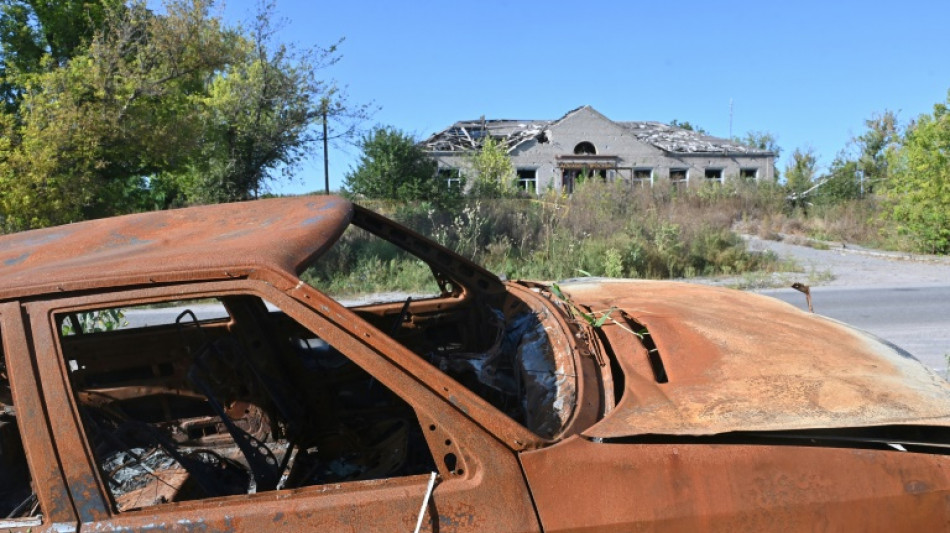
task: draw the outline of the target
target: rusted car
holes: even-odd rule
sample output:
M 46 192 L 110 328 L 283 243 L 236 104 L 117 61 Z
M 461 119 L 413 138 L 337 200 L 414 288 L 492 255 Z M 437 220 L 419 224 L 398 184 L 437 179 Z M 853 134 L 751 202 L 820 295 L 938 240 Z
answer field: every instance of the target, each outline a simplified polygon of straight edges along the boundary
M 950 529 L 950 386 L 899 349 L 838 323 L 759 295 L 677 283 L 591 280 L 555 285 L 504 280 L 420 235 L 339 197 L 302 197 L 174 210 L 93 221 L 0 237 L 0 394 L 1 529 L 16 531 L 481 531 L 938 531 Z M 323 274 L 350 267 L 340 249 L 370 238 L 378 240 L 377 276 L 403 261 L 416 261 L 431 280 L 431 290 L 408 295 L 398 291 L 357 300 L 336 299 Z

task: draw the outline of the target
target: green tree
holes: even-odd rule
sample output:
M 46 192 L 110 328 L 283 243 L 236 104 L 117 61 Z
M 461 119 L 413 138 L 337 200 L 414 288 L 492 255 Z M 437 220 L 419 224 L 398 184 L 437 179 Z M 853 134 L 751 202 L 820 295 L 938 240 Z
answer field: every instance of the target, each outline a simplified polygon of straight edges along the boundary
M 896 115 L 890 110 L 864 121 L 867 129 L 864 133 L 853 138 L 846 149 L 839 153 L 831 164 L 828 175 L 822 178 L 823 182 L 817 193 L 817 199 L 823 202 L 830 203 L 859 198 L 874 192 L 875 188 L 889 179 L 890 174 L 889 169 L 888 154 L 899 146 L 900 140 Z
M 919 249 L 932 253 L 950 253 L 950 108 L 950 92 L 946 103 L 935 104 L 933 113 L 921 115 L 915 123 L 908 128 L 901 147 L 890 152 L 889 165 L 890 177 L 884 182 L 884 191 L 888 206 L 888 216 L 900 225 L 900 229 L 911 235 L 917 242 Z
M 347 173 L 344 179 L 344 187 L 351 193 L 369 198 L 393 199 L 403 201 L 432 201 L 438 204 L 449 202 L 459 194 L 458 190 L 449 189 L 437 175 L 438 164 L 428 156 L 410 135 L 393 127 L 378 127 L 363 136 L 358 145 L 362 152 L 358 165 Z
M 884 183 L 889 179 L 890 175 L 889 153 L 898 148 L 901 142 L 900 134 L 896 114 L 891 111 L 886 111 L 882 114 L 876 115 L 865 121 L 867 131 L 855 139 L 859 154 L 857 161 L 857 170 L 861 172 L 863 180 L 862 186 L 865 193 L 872 192 L 877 185 Z
M 338 62 L 337 45 L 300 51 L 274 40 L 278 30 L 273 25 L 273 4 L 266 4 L 255 18 L 248 33 L 233 40 L 230 63 L 208 83 L 196 117 L 202 126 L 198 148 L 200 156 L 189 162 L 184 171 L 161 174 L 158 185 L 185 203 L 204 203 L 243 200 L 256 196 L 276 174 L 289 179 L 302 159 L 316 148 L 322 139 L 321 128 L 316 127 L 323 118 L 346 121 L 350 128 L 338 129 L 336 137 L 353 134 L 352 126 L 369 117 L 369 106 L 350 106 L 344 93 L 335 86 L 317 76 L 321 69 Z
M 333 117 L 353 110 L 333 84 L 319 80 L 318 70 L 337 61 L 336 47 L 297 52 L 272 42 L 271 11 L 266 5 L 250 30 L 227 27 L 209 14 L 210 0 L 169 0 L 159 15 L 139 0 L 104 10 L 99 27 L 64 59 L 52 56 L 52 47 L 44 44 L 39 70 L 30 73 L 14 67 L 16 75 L 5 79 L 15 84 L 15 104 L 7 107 L 0 122 L 5 141 L 0 144 L 0 205 L 5 229 L 22 229 L 171 205 L 245 199 L 256 195 L 269 181 L 288 174 L 320 138 L 316 127 L 325 107 Z M 41 42 L 54 42 L 47 35 Z
M 513 184 L 515 177 L 514 168 L 504 143 L 503 143 L 487 135 L 483 141 L 479 149 L 470 153 L 466 162 L 466 168 L 463 172 L 471 186 L 469 194 L 476 197 L 495 198 L 510 196 L 513 192 Z
M 88 46 L 60 66 L 51 65 L 47 70 L 21 76 L 21 104 L 17 111 L 10 152 L 0 156 L 0 203 L 7 216 L 4 224 L 10 229 L 29 228 L 136 210 L 148 176 L 165 169 L 174 169 L 192 158 L 201 133 L 194 120 L 206 78 L 228 65 L 232 34 L 221 30 L 216 21 L 208 18 L 205 3 L 183 1 L 166 4 L 167 16 L 157 16 L 140 3 L 106 13 L 102 29 L 94 35 Z
M 37 73 L 50 67 L 62 66 L 90 42 L 97 31 L 101 29 L 108 13 L 121 9 L 124 4 L 119 0 L 98 0 L 53 2 L 38 0 L 0 0 L 0 82 L 0 95 L 9 110 L 18 104 L 19 88 L 16 77 L 20 75 Z
M 817 158 L 812 148 L 809 147 L 804 149 L 796 148 L 791 157 L 785 169 L 786 187 L 791 195 L 797 199 L 801 199 L 803 194 L 812 187 L 816 172 Z
M 815 195 L 816 200 L 822 203 L 829 204 L 860 198 L 862 194 L 861 189 L 861 181 L 856 161 L 847 159 L 843 154 L 839 154 L 831 164 L 828 174 L 820 178 L 821 184 Z

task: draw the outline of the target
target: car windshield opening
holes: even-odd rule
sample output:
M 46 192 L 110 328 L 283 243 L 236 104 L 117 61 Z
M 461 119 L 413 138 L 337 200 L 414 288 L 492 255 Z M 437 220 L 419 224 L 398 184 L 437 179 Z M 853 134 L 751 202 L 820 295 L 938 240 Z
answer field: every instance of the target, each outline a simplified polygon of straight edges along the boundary
M 511 291 L 495 276 L 420 235 L 378 216 L 358 211 L 354 222 L 330 248 L 303 271 L 300 279 L 354 311 L 360 317 L 448 375 L 539 436 L 552 437 L 562 430 L 574 408 L 574 368 L 565 368 L 564 357 L 558 357 L 549 338 L 551 319 L 547 310 L 527 302 Z

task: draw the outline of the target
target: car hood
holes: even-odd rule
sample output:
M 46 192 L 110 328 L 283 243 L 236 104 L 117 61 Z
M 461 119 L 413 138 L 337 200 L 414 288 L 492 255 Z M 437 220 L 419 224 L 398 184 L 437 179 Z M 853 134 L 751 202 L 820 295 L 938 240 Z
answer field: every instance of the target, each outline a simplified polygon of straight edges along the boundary
M 726 289 L 671 282 L 597 280 L 565 283 L 561 288 L 572 302 L 596 312 L 617 308 L 599 332 L 605 349 L 616 358 L 625 375 L 622 400 L 603 419 L 583 433 L 590 438 L 613 438 L 648 434 L 703 435 L 742 431 L 772 431 L 818 428 L 839 428 L 913 424 L 950 426 L 950 385 L 903 350 L 834 320 L 806 312 L 770 297 Z M 668 381 L 663 383 L 648 355 L 649 339 L 645 344 L 635 333 L 643 327 L 648 330 Z

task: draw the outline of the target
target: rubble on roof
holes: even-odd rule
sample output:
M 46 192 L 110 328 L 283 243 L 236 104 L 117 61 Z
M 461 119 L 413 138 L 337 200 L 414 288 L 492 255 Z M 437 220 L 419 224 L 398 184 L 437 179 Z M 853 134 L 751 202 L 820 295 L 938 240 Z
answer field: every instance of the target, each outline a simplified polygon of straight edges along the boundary
M 563 119 L 554 120 L 527 120 L 483 119 L 457 122 L 445 130 L 434 134 L 421 143 L 425 150 L 436 152 L 462 152 L 479 148 L 485 137 L 489 136 L 502 143 L 509 152 L 517 146 L 531 139 L 536 139 L 542 143 L 550 141 L 549 127 Z M 667 152 L 678 153 L 736 153 L 766 155 L 770 152 L 721 138 L 715 137 L 653 121 L 623 121 L 614 123 L 631 132 L 637 139 Z
M 685 153 L 699 152 L 764 154 L 769 151 L 745 145 L 725 139 L 711 136 L 691 130 L 684 129 L 653 121 L 628 121 L 617 123 L 634 133 L 638 140 L 650 144 L 668 152 Z
M 509 151 L 523 141 L 534 138 L 543 138 L 545 129 L 552 121 L 485 120 L 457 122 L 447 129 L 433 135 L 423 142 L 424 149 L 431 151 L 465 151 L 479 148 L 484 138 L 489 136 L 502 143 Z

